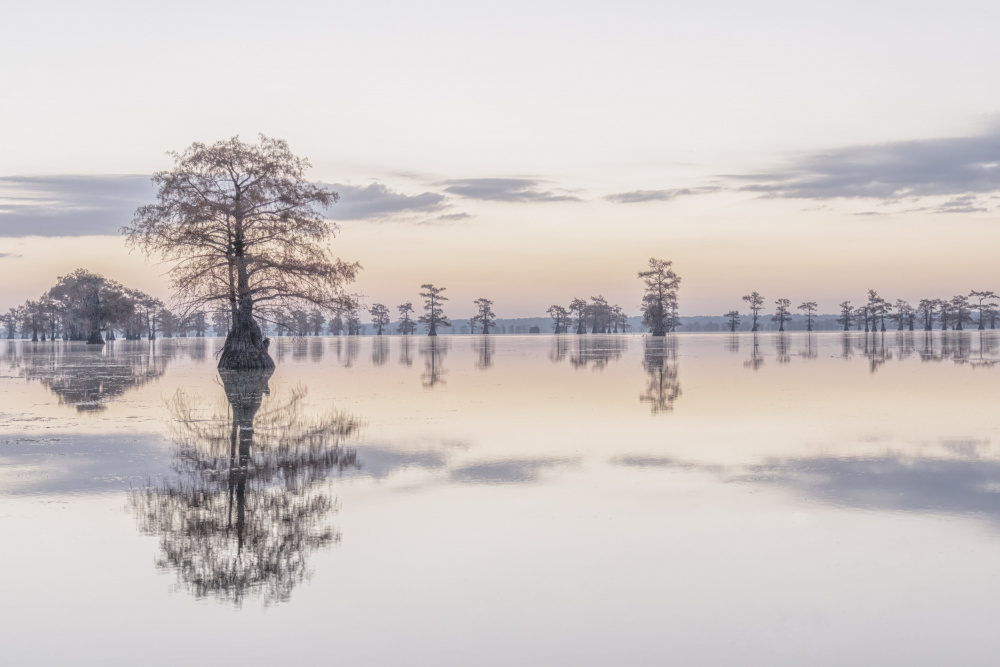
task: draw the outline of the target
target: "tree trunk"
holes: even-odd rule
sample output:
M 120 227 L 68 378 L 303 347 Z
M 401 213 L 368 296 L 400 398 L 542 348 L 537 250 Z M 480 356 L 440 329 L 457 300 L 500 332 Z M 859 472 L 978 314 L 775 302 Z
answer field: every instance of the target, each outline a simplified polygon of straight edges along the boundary
M 90 335 L 87 341 L 87 345 L 104 345 L 105 341 L 102 339 L 100 329 L 96 329 L 91 331 Z
M 219 370 L 272 370 L 276 367 L 268 352 L 269 339 L 264 338 L 259 326 L 253 317 L 249 302 L 238 310 L 233 327 L 227 335 L 220 358 L 218 366 Z

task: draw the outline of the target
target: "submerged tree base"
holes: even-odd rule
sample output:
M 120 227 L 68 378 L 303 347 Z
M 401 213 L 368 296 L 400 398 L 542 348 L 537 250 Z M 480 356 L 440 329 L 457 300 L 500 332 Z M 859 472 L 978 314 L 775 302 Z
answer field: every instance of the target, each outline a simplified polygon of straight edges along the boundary
M 270 340 L 263 337 L 260 328 L 253 322 L 252 325 L 243 327 L 239 330 L 233 329 L 227 335 L 220 358 L 218 366 L 219 370 L 274 370 L 275 364 L 268 352 Z
M 99 331 L 97 332 L 92 332 L 89 337 L 87 341 L 87 345 L 105 345 L 105 342 L 102 337 Z

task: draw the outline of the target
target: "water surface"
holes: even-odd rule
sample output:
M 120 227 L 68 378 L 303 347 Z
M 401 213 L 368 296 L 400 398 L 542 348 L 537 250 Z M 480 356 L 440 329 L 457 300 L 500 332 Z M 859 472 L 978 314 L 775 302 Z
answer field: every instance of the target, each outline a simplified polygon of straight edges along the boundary
M 992 627 L 1000 609 L 1000 438 L 996 414 L 1000 353 L 997 335 L 988 332 L 678 335 L 659 340 L 641 336 L 475 336 L 276 339 L 274 375 L 217 373 L 218 339 L 115 342 L 100 351 L 69 343 L 0 342 L 0 664 L 200 664 L 235 659 L 241 664 L 624 664 L 885 665 L 992 664 L 999 644 Z

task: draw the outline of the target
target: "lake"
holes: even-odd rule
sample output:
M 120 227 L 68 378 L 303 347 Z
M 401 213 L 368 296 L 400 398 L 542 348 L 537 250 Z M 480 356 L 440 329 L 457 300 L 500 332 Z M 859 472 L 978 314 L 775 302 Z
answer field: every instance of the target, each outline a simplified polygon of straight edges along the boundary
M 280 338 L 272 340 L 274 375 L 219 373 L 214 366 L 221 339 L 116 341 L 99 350 L 77 343 L 0 342 L 0 663 L 14 665 L 340 664 L 345 665 L 888 665 L 995 665 L 1000 592 L 1000 420 L 1000 338 L 992 331 L 892 333 L 614 335 Z

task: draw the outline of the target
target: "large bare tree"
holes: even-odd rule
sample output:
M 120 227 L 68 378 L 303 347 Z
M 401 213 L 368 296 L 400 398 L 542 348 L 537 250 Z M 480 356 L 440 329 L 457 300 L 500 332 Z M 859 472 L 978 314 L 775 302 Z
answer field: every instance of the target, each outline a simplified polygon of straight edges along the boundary
M 172 153 L 174 169 L 155 173 L 152 180 L 157 187 L 157 203 L 138 208 L 131 224 L 121 230 L 128 235 L 129 246 L 174 262 L 169 275 L 179 301 L 188 312 L 207 306 L 213 311 L 228 304 L 232 321 L 219 362 L 220 369 L 265 369 L 274 367 L 257 319 L 270 310 L 304 304 L 335 311 L 342 305 L 344 285 L 354 279 L 361 266 L 332 258 L 327 247 L 336 227 L 321 216 L 324 208 L 336 202 L 339 195 L 304 180 L 309 162 L 292 154 L 286 142 L 261 135 L 257 144 L 246 143 L 236 137 L 210 145 L 195 143 L 181 153 Z
M 673 262 L 650 258 L 648 265 L 648 270 L 640 272 L 636 275 L 644 282 L 645 292 L 642 301 L 644 323 L 650 330 L 653 336 L 664 336 L 668 331 L 672 331 L 676 323 L 677 293 L 681 279 L 671 268 Z

